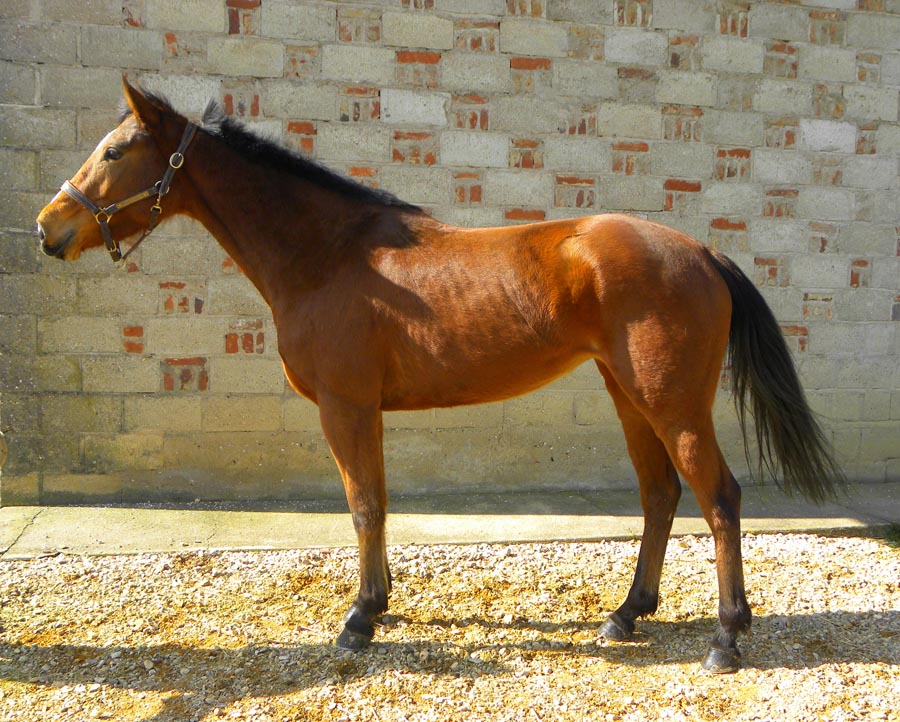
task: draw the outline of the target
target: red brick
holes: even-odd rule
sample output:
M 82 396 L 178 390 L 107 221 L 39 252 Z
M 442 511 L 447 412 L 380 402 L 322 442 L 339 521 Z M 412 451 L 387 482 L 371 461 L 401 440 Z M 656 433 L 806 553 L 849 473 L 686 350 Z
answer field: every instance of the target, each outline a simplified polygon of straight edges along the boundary
M 552 62 L 550 58 L 531 57 L 512 57 L 510 60 L 510 67 L 514 70 L 550 70 L 552 66 Z
M 718 230 L 734 231 L 736 230 L 745 231 L 747 227 L 747 223 L 744 221 L 736 221 L 726 218 L 714 218 L 710 224 L 711 228 Z
M 541 221 L 545 219 L 545 214 L 544 210 L 534 209 L 514 208 L 506 211 L 504 216 L 507 220 L 524 221 Z
M 795 325 L 782 325 L 781 328 L 783 334 L 789 342 L 793 341 L 792 345 L 796 351 L 802 353 L 807 351 L 809 333 L 807 326 Z
M 591 177 L 565 176 L 557 176 L 554 203 L 556 207 L 573 208 L 593 208 L 596 202 L 595 178 Z
M 649 144 L 645 142 L 625 141 L 618 142 L 614 142 L 612 145 L 612 150 L 639 152 L 645 152 L 649 151 Z
M 669 190 L 683 192 L 700 192 L 702 188 L 702 182 L 698 181 L 692 181 L 680 179 L 669 179 L 664 182 L 664 189 Z
M 544 13 L 545 5 L 546 0 L 507 0 L 507 14 L 515 16 L 538 17 L 542 17 Z
M 164 390 L 170 392 L 180 392 L 207 391 L 209 383 L 208 371 L 206 367 L 207 359 L 203 357 L 194 357 L 192 358 L 172 358 L 164 359 L 161 363 Z
M 535 168 L 543 168 L 543 142 L 535 139 L 530 139 L 519 138 L 511 140 L 510 159 L 509 161 L 510 167 L 530 169 Z
M 410 64 L 414 63 L 421 64 L 438 64 L 441 59 L 441 53 L 437 52 L 421 51 L 397 50 L 396 57 L 398 63 Z
M 395 131 L 393 135 L 392 152 L 392 161 L 411 164 L 434 165 L 437 161 L 437 141 L 433 133 L 425 132 Z

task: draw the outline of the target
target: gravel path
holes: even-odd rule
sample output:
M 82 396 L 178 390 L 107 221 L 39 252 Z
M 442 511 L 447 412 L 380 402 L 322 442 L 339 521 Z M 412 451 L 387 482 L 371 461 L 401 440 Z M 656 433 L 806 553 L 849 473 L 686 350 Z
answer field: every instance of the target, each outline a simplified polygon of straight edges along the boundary
M 109 719 L 183 722 L 189 720 L 373 720 L 516 720 L 900 720 L 900 551 L 878 540 L 794 535 L 746 536 L 743 544 L 748 593 L 755 617 L 753 635 L 741 638 L 745 667 L 733 676 L 706 676 L 698 667 L 714 625 L 716 586 L 710 538 L 686 537 L 670 541 L 659 615 L 640 623 L 635 642 L 612 643 L 597 639 L 597 628 L 628 591 L 638 542 L 393 547 L 389 552 L 395 579 L 392 609 L 372 648 L 357 654 L 339 651 L 332 644 L 357 581 L 354 549 L 167 554 L 101 557 L 62 556 L 0 564 L 0 720 L 32 721 Z

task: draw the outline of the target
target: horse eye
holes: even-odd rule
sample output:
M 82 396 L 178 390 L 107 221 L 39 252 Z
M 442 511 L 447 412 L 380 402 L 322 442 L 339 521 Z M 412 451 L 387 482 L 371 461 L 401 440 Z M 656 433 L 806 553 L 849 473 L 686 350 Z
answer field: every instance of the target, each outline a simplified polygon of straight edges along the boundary
M 118 149 L 114 147 L 111 147 L 106 149 L 103 156 L 104 160 L 115 161 L 120 159 L 123 157 L 123 153 Z

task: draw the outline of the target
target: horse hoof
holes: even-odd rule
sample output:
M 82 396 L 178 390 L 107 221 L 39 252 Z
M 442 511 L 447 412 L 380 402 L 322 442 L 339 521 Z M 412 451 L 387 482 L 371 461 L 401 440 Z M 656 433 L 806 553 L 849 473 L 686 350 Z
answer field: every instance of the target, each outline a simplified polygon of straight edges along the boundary
M 735 672 L 741 667 L 741 654 L 736 648 L 730 650 L 714 647 L 710 647 L 707 655 L 702 664 L 702 668 L 706 671 L 712 674 L 730 674 Z
M 355 632 L 345 627 L 339 636 L 336 643 L 338 648 L 351 651 L 361 651 L 370 645 L 372 637 L 358 632 Z
M 599 635 L 603 638 L 612 641 L 625 641 L 631 638 L 635 627 L 632 624 L 630 629 L 617 620 L 613 614 L 605 620 L 599 631 Z

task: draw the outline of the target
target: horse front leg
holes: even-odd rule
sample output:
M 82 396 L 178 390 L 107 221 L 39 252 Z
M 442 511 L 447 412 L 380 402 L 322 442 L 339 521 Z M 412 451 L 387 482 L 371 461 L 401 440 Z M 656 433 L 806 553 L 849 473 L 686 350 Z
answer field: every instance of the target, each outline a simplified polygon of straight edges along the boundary
M 358 650 L 365 648 L 373 638 L 376 625 L 387 608 L 391 583 L 386 554 L 385 523 L 387 502 L 383 458 L 383 429 L 381 412 L 376 408 L 362 408 L 340 400 L 319 398 L 322 427 L 341 474 L 359 545 L 360 571 L 360 585 L 359 592 L 344 619 L 344 628 L 337 640 L 337 645 L 343 649 Z

